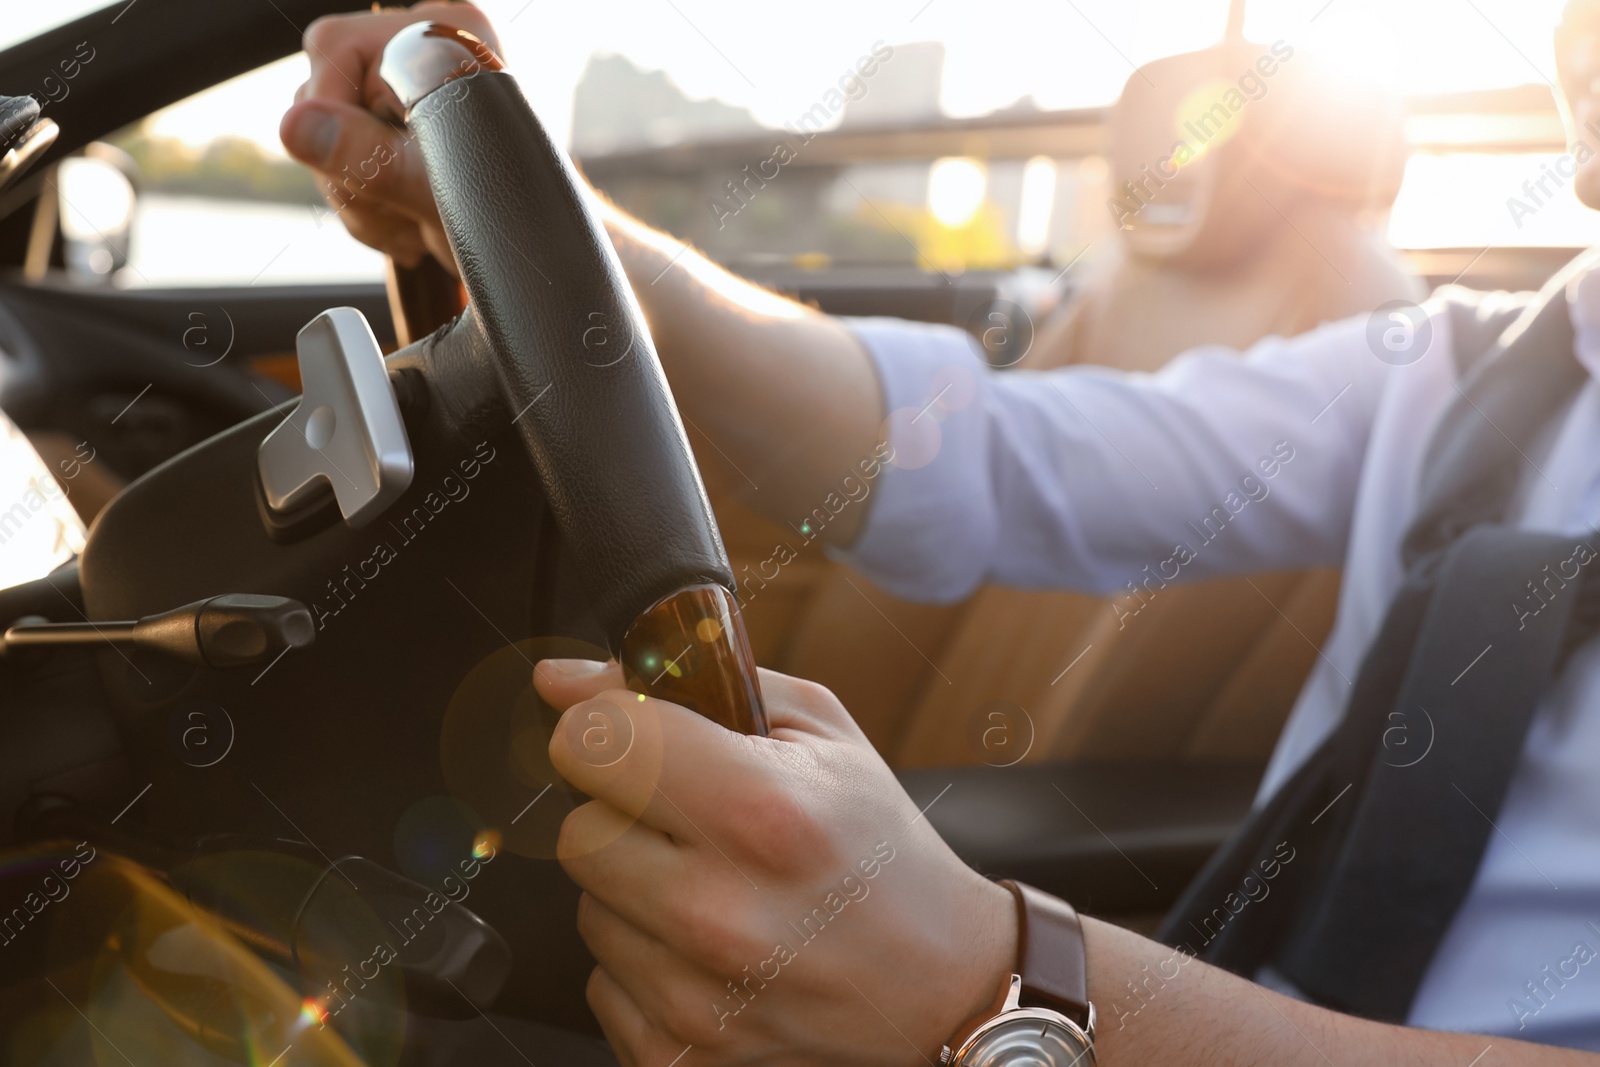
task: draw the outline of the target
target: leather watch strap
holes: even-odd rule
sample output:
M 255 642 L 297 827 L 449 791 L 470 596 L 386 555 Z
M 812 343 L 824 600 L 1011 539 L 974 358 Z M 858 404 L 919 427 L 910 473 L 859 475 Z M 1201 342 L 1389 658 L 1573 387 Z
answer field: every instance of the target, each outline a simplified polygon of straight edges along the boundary
M 1003 880 L 999 883 L 1009 889 L 1017 900 L 1019 924 L 1018 937 L 1018 970 L 1022 983 L 1022 1005 L 1047 1007 L 1060 1012 L 1084 1027 L 1088 1026 L 1090 1014 L 1086 975 L 1086 950 L 1079 917 L 1070 904 L 1025 884 L 1010 880 Z

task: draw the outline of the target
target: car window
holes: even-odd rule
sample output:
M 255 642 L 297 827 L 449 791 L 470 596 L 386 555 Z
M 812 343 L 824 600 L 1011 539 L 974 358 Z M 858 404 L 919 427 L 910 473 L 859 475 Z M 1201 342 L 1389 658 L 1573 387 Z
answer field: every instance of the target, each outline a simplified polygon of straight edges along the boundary
M 4 50 L 59 26 L 75 20 L 97 10 L 113 8 L 124 9 L 132 6 L 129 0 L 118 0 L 114 4 L 103 0 L 52 0 L 48 3 L 32 4 L 8 4 L 0 24 L 0 50 Z
M 354 240 L 319 197 L 310 172 L 288 158 L 277 138 L 277 122 L 308 73 L 306 56 L 298 54 L 219 85 L 169 107 L 105 140 L 122 154 L 137 192 L 126 249 L 126 265 L 115 271 L 115 284 L 125 287 L 233 286 L 382 281 L 383 257 Z M 107 227 L 92 216 L 115 207 L 77 196 L 69 174 L 63 176 L 63 225 L 71 238 L 75 224 L 92 240 Z M 87 262 L 90 273 L 114 264 L 113 249 L 98 249 L 106 258 Z

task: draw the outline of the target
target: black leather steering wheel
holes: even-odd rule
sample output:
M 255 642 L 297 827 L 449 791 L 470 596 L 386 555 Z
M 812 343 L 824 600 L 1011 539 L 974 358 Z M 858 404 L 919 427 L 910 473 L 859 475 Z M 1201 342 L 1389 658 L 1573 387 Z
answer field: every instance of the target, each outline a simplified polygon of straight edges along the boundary
M 18 839 L 91 841 L 174 877 L 181 857 L 216 855 L 216 872 L 243 871 L 204 906 L 233 916 L 222 890 L 242 885 L 252 946 L 279 965 L 300 967 L 303 995 L 320 995 L 324 976 L 270 939 L 311 900 L 299 881 L 248 877 L 250 855 L 277 857 L 304 877 L 332 884 L 333 857 L 363 856 L 426 890 L 442 884 L 440 867 L 498 849 L 494 877 L 475 882 L 465 928 L 488 925 L 477 952 L 427 958 L 402 976 L 407 1011 L 441 1016 L 492 1000 L 509 1014 L 585 1026 L 581 981 L 592 965 L 571 923 L 578 890 L 549 860 L 570 795 L 534 804 L 555 782 L 541 745 L 517 746 L 548 726 L 547 710 L 525 699 L 527 654 L 572 654 L 599 631 L 635 689 L 688 706 L 736 731 L 765 733 L 765 714 L 726 553 L 650 336 L 587 190 L 491 52 L 471 36 L 434 24 L 401 32 L 382 66 L 419 144 L 470 302 L 458 319 L 383 360 L 371 336 L 359 374 L 377 377 L 410 453 L 400 493 L 356 522 L 331 486 L 275 507 L 262 481 L 262 445 L 307 405 L 307 396 L 229 428 L 135 480 L 99 515 L 76 570 L 12 594 L 13 612 L 81 622 L 140 619 L 234 592 L 299 600 L 317 616 L 314 651 L 244 668 L 98 645 L 52 652 L 44 670 L 7 675 L 39 707 L 36 747 L 53 752 L 13 816 Z M 203 1036 L 239 1020 L 188 1024 L 228 998 L 190 1002 L 185 973 L 145 958 L 149 995 L 175 1022 Z M 193 761 L 180 731 L 199 707 L 227 737 L 228 763 Z M 84 923 L 81 937 L 51 944 L 88 961 L 103 950 L 101 927 Z M 515 432 L 531 460 L 537 492 L 519 463 L 487 464 Z M 339 360 L 330 347 L 304 347 L 301 366 L 328 372 Z M 340 944 L 327 958 L 360 961 L 370 947 Z M 361 426 L 367 407 L 340 408 L 339 427 Z M 284 809 L 316 811 L 315 828 L 303 832 Z M 455 618 L 471 612 L 486 624 L 457 634 Z M 313 852 L 278 840 L 292 830 Z
M 609 643 L 634 688 L 691 707 L 734 730 L 767 733 L 754 662 L 737 605 L 733 574 L 700 476 L 644 318 L 582 181 L 534 114 L 518 85 L 489 48 L 472 35 L 437 22 L 406 27 L 387 47 L 380 72 L 405 109 L 407 124 L 419 146 L 470 304 L 466 314 L 421 345 L 418 357 L 433 395 L 459 424 L 514 422 Z

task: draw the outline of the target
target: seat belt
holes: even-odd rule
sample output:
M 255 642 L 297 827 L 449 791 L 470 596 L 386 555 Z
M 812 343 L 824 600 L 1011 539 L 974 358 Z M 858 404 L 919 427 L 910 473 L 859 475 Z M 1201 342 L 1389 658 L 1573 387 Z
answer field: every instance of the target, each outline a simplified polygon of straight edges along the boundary
M 1574 355 L 1565 284 L 1593 262 L 1586 253 L 1553 279 L 1474 366 L 1427 448 L 1418 515 L 1401 543 L 1406 575 L 1361 665 L 1342 723 L 1201 871 L 1164 923 L 1160 939 L 1250 978 L 1271 964 L 1318 1003 L 1372 1018 L 1404 1022 L 1422 977 L 1474 877 L 1539 699 L 1570 649 L 1594 632 L 1592 620 L 1600 619 L 1600 568 L 1583 568 L 1595 552 L 1574 538 L 1520 531 L 1502 525 L 1524 459 L 1518 447 L 1554 416 L 1587 376 Z M 1409 728 L 1430 722 L 1433 747 L 1421 760 L 1397 759 L 1381 742 L 1397 719 Z M 1280 870 L 1271 895 L 1247 904 L 1247 877 Z M 1535 615 L 1517 611 L 1537 582 L 1550 598 Z

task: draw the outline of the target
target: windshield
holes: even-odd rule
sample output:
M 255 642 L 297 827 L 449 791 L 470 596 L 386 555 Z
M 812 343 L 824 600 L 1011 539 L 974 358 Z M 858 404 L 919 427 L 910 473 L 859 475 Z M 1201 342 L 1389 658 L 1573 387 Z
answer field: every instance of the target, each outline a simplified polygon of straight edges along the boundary
M 750 19 L 744 0 L 710 0 L 654 5 L 614 2 L 529 6 L 526 0 L 480 0 L 501 36 L 505 51 L 546 123 L 577 140 L 606 137 L 615 149 L 705 139 L 742 127 L 780 128 L 809 109 L 878 40 L 895 49 L 916 43 L 939 55 L 914 71 L 903 71 L 893 100 L 872 101 L 880 87 L 871 88 L 858 108 L 902 118 L 972 118 L 1011 107 L 1049 110 L 1099 106 L 1113 101 L 1137 64 L 1214 44 L 1225 33 L 1227 0 L 1077 0 L 1069 4 L 1041 4 L 1034 0 L 990 0 L 979 20 L 962 0 L 901 0 L 893 4 L 863 5 L 855 0 L 773 1 L 773 18 Z M 1249 39 L 1318 51 L 1405 94 L 1451 92 L 1553 82 L 1552 32 L 1564 0 L 1256 0 L 1248 0 L 1244 30 Z M 624 87 L 604 85 L 608 72 L 590 65 L 604 55 L 620 56 L 682 98 L 666 121 L 643 121 Z M 587 90 L 598 99 L 576 102 L 592 131 L 569 127 L 574 95 Z M 780 48 L 771 38 L 774 24 L 785 28 Z
M 1070 116 L 1112 103 L 1137 67 L 1164 56 L 1205 48 L 1223 37 L 1228 13 L 1226 0 L 1083 0 L 1063 5 L 991 0 L 981 20 L 952 0 L 915 0 L 864 10 L 852 0 L 787 4 L 784 47 L 772 48 L 771 21 L 746 19 L 737 0 L 699 0 L 624 19 L 613 2 L 528 9 L 526 0 L 483 0 L 501 35 L 512 66 L 558 138 L 565 138 L 594 181 L 630 209 L 735 267 L 894 264 L 943 271 L 1037 263 L 1055 270 L 1107 243 L 1107 168 L 1101 143 Z M 1405 98 L 1415 115 L 1405 129 L 1414 148 L 1401 193 L 1385 225 L 1390 239 L 1404 248 L 1581 245 L 1600 238 L 1600 215 L 1581 209 L 1567 184 L 1532 221 L 1507 213 L 1506 198 L 1566 148 L 1550 91 L 1555 79 L 1552 37 L 1564 0 L 1247 0 L 1243 30 L 1246 39 L 1311 54 Z M 920 157 L 896 131 L 963 126 L 957 136 L 939 135 Z M 1450 94 L 1499 93 L 1468 115 Z M 839 135 L 801 144 L 792 130 Z M 777 134 L 798 157 L 774 156 Z M 855 74 L 869 54 L 871 77 Z
M 992 0 L 979 20 L 958 0 L 915 0 L 863 9 L 857 0 L 774 0 L 774 19 L 746 19 L 742 0 L 699 0 L 643 5 L 627 0 L 548 6 L 521 0 L 479 0 L 500 35 L 504 55 L 554 139 L 569 146 L 594 183 L 628 209 L 739 270 L 806 270 L 827 266 L 895 267 L 929 273 L 1035 264 L 1054 277 L 1069 264 L 1091 265 L 1110 241 L 1109 176 L 1098 110 L 1114 101 L 1137 66 L 1217 43 L 1227 24 L 1227 0 L 1082 0 L 1062 5 Z M 1600 240 L 1600 214 L 1582 209 L 1566 184 L 1530 218 L 1507 199 L 1558 162 L 1566 146 L 1548 83 L 1554 80 L 1552 34 L 1563 0 L 1248 0 L 1243 28 L 1246 39 L 1318 54 L 1405 97 L 1414 112 L 1406 127 L 1413 149 L 1401 194 L 1381 226 L 1404 249 L 1579 246 Z M 144 185 L 127 284 L 379 280 L 382 259 L 325 225 L 314 188 L 281 151 L 277 125 L 308 65 L 299 54 L 175 104 L 111 140 L 139 159 Z M 62 0 L 19 8 L 0 32 L 0 46 L 96 9 L 108 23 L 132 4 L 161 5 L 165 0 Z M 189 251 L 192 234 L 212 232 L 223 209 L 242 229 L 199 265 Z M 241 187 L 263 202 L 241 213 Z M 785 27 L 782 48 L 770 40 L 774 24 Z
M 97 10 L 118 6 L 129 7 L 128 0 L 121 0 L 120 4 L 109 4 L 104 0 L 52 0 L 48 3 L 26 5 L 22 4 L 8 4 L 4 19 L 0 21 L 0 50 L 8 49 L 17 44 Z

